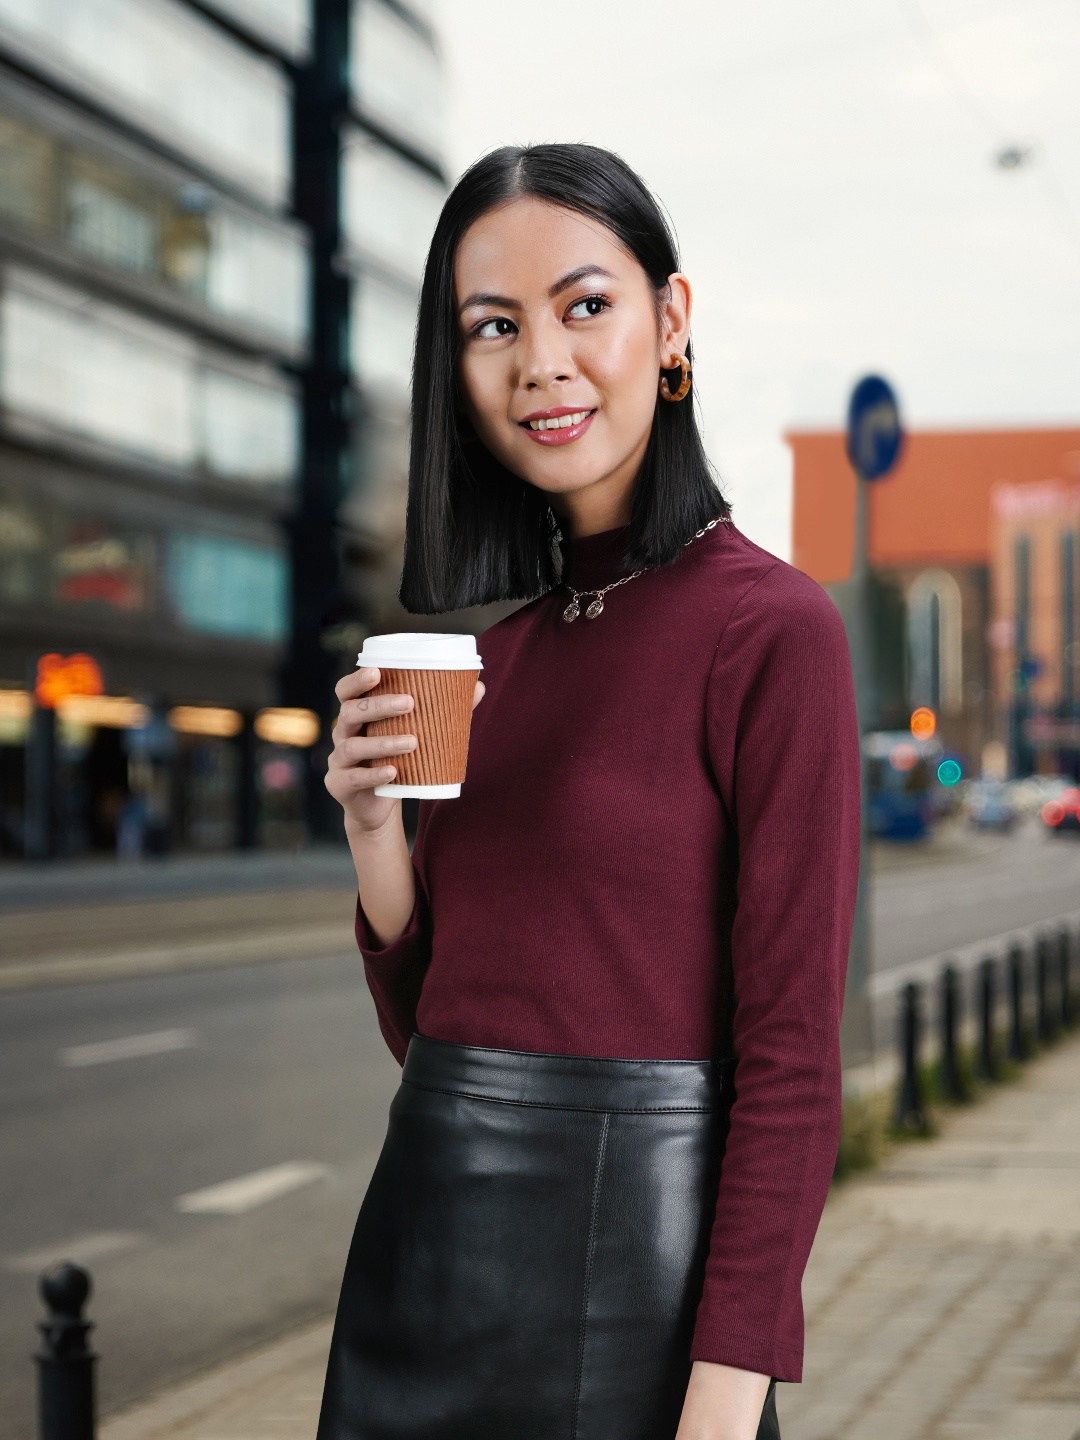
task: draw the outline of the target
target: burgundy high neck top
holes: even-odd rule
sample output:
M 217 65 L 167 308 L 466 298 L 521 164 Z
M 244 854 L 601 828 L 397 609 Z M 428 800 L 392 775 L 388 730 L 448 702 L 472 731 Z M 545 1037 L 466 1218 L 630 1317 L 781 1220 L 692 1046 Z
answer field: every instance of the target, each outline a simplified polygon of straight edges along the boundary
M 857 881 L 860 785 L 857 732 L 847 640 L 833 603 L 806 576 L 758 548 L 728 523 L 687 545 L 677 560 L 610 591 L 598 619 L 563 620 L 569 590 L 556 589 L 491 627 L 479 640 L 487 692 L 474 714 L 467 775 L 460 799 L 422 803 L 415 853 L 417 904 L 402 938 L 379 950 L 358 914 L 358 937 L 384 1037 L 400 1061 L 413 1031 L 444 1041 L 500 1048 L 623 1058 L 736 1057 L 735 1093 L 692 1356 L 796 1381 L 801 1375 L 803 1328 L 800 1285 L 836 1158 L 840 1106 L 839 1020 Z M 564 545 L 565 574 L 579 590 L 619 579 L 625 532 L 617 529 Z

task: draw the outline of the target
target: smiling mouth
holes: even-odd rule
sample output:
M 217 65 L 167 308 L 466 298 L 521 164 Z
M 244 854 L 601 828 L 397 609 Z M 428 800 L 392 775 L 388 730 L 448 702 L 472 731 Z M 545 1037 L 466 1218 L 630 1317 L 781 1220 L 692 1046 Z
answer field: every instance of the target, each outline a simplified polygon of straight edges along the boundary
M 576 440 L 586 433 L 596 413 L 596 409 L 581 409 L 552 415 L 531 417 L 518 423 L 533 442 L 546 447 L 565 445 Z
M 595 412 L 587 409 L 551 417 L 526 420 L 521 423 L 534 431 L 539 431 L 572 428 L 580 424 Z

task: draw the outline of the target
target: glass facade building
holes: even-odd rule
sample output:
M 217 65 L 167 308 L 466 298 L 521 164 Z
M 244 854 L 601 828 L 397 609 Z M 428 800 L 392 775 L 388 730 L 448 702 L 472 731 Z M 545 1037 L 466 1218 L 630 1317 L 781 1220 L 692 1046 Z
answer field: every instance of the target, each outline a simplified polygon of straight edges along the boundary
M 319 265 L 344 278 L 338 296 L 348 423 L 341 449 L 341 480 L 325 562 L 341 572 L 336 603 L 319 625 L 354 638 L 393 610 L 403 531 L 409 374 L 419 280 L 445 188 L 439 161 L 441 73 L 430 4 L 366 0 L 0 0 L 0 750 L 0 857 L 113 847 L 135 773 L 169 801 L 155 844 L 199 849 L 298 838 L 279 813 L 300 814 L 310 756 L 260 737 L 259 713 L 281 704 L 297 613 L 296 535 L 302 527 L 308 474 L 319 466 L 309 396 L 317 358 Z M 343 92 L 330 141 L 337 221 L 328 237 L 301 204 L 297 137 L 306 77 L 317 74 L 336 24 Z M 91 657 L 105 693 L 95 724 L 34 716 L 34 677 L 42 655 Z M 45 774 L 35 735 L 53 747 Z M 80 799 L 57 798 L 58 775 Z

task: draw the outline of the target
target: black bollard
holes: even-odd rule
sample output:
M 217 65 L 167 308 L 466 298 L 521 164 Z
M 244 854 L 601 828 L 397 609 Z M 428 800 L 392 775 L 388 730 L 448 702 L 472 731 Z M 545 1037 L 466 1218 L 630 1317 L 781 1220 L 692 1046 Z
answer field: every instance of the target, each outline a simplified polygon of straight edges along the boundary
M 1058 955 L 1059 987 L 1062 1025 L 1067 1028 L 1073 1024 L 1073 1012 L 1071 990 L 1071 970 L 1072 940 L 1068 927 L 1061 927 L 1058 938 Z
M 1008 970 L 1010 1018 L 1008 1055 L 1010 1060 L 1021 1062 L 1027 1059 L 1029 1054 L 1029 1045 L 1024 1013 L 1024 952 L 1021 946 L 1013 945 L 1008 952 Z
M 1039 1042 L 1044 1045 L 1052 1042 L 1056 1033 L 1056 1025 L 1051 1003 L 1051 949 L 1049 937 L 1045 935 L 1039 935 L 1036 941 L 1035 954 L 1036 980 L 1036 1031 Z
M 999 1078 L 998 1060 L 995 1039 L 996 986 L 995 961 L 988 957 L 980 963 L 978 978 L 979 1044 L 978 1053 L 978 1073 L 980 1078 L 990 1083 Z
M 927 1124 L 919 1068 L 921 1045 L 921 1020 L 920 987 L 912 981 L 904 987 L 901 1000 L 899 1033 L 902 1073 L 898 1096 L 895 1123 L 898 1129 L 925 1129 Z
M 942 972 L 940 1002 L 940 1045 L 939 1078 L 943 1098 L 956 1101 L 964 1099 L 965 1089 L 960 1069 L 958 1050 L 958 1031 L 960 1020 L 960 997 L 958 976 L 954 965 L 947 965 Z
M 86 1341 L 93 1322 L 82 1319 L 82 1310 L 91 1290 L 90 1276 L 83 1268 L 69 1262 L 63 1262 L 43 1273 L 39 1283 L 40 1292 L 49 1312 L 49 1318 L 37 1324 L 43 1338 L 42 1348 L 37 1352 L 39 1411 L 39 1440 L 94 1440 L 96 1427 L 94 1369 L 96 1358 Z

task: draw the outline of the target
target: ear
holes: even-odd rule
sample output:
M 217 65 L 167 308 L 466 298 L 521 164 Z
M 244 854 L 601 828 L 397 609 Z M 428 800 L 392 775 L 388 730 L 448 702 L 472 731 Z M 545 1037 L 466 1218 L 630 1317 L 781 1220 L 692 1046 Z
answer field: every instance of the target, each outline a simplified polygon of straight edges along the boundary
M 667 290 L 660 307 L 660 362 L 662 368 L 677 368 L 672 356 L 685 354 L 689 341 L 692 295 L 690 284 L 686 276 L 679 271 L 668 277 Z

